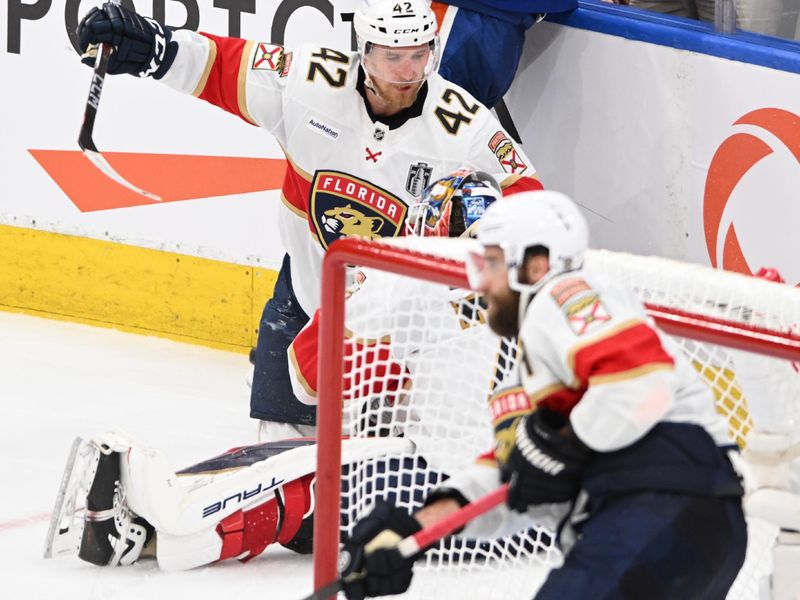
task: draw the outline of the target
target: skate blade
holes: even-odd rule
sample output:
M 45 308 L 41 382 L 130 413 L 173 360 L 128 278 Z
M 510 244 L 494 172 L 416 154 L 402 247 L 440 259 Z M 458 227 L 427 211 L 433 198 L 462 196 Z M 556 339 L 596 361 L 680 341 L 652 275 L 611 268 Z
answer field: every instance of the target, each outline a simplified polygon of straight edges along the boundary
M 101 452 L 96 445 L 78 436 L 73 442 L 59 488 L 45 543 L 44 558 L 52 558 L 60 555 L 77 554 L 80 544 L 83 531 L 86 508 L 86 498 L 95 475 Z

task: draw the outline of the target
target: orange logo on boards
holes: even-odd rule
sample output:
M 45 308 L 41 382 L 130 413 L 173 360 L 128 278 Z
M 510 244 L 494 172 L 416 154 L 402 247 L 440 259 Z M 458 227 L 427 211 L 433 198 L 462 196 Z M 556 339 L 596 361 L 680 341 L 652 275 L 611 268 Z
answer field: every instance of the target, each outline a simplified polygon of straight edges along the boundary
M 775 108 L 763 108 L 747 113 L 735 122 L 734 126 L 747 125 L 751 131 L 734 133 L 724 140 L 713 157 L 706 178 L 703 209 L 705 237 L 710 261 L 714 267 L 750 274 L 762 266 L 775 267 L 775 264 L 749 264 L 733 219 L 724 217 L 734 190 L 748 173 L 765 158 L 777 152 L 790 152 L 800 168 L 800 116 L 786 110 Z M 773 214 L 776 209 L 767 202 L 768 198 L 762 196 L 753 199 L 755 214 L 766 214 L 764 223 L 755 226 L 769 227 L 769 218 L 781 218 Z M 763 259 L 752 259 L 761 263 Z M 740 223 L 740 229 L 746 224 Z
M 109 163 L 124 177 L 136 185 L 161 196 L 163 202 L 188 200 L 280 189 L 286 168 L 286 159 L 231 157 L 103 152 Z M 30 149 L 30 153 L 81 212 L 89 212 L 155 204 L 159 203 L 127 189 L 102 173 L 78 150 L 52 150 Z

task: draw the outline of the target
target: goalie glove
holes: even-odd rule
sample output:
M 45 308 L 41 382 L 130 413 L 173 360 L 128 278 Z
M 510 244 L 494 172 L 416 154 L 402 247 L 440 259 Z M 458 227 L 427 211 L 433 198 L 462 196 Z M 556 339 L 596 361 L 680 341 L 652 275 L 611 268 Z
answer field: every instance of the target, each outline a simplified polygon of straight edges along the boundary
M 350 538 L 345 541 L 341 561 L 346 561 L 341 576 L 345 583 L 343 588 L 348 600 L 361 600 L 367 597 L 371 597 L 400 594 L 405 592 L 411 584 L 413 563 L 421 553 L 409 558 L 403 558 L 396 545 L 404 538 L 421 530 L 421 526 L 416 519 L 404 510 L 384 501 L 379 501 L 370 513 L 357 523 Z
M 510 484 L 507 505 L 518 512 L 524 512 L 531 505 L 572 501 L 580 490 L 582 473 L 591 456 L 591 450 L 572 434 L 564 435 L 560 431 L 568 422 L 563 416 L 552 410 L 541 407 L 520 421 L 516 430 L 515 443 L 506 463 L 502 468 L 502 480 Z
M 117 4 L 107 2 L 100 8 L 92 8 L 81 21 L 77 30 L 82 63 L 94 66 L 97 44 L 110 44 L 114 49 L 109 59 L 107 74 L 116 74 L 125 73 L 141 77 L 151 76 L 158 80 L 168 71 L 177 53 L 178 43 L 171 41 L 172 34 L 171 30 L 152 19 L 144 17 Z

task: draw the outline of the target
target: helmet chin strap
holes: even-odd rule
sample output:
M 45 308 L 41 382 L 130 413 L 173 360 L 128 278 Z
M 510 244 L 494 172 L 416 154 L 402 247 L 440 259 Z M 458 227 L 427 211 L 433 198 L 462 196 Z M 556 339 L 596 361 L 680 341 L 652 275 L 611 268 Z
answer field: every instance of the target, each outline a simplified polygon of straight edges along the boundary
M 374 84 L 369 73 L 364 66 L 365 81 L 364 79 L 364 87 L 375 95 L 379 100 L 386 101 L 386 99 L 381 96 Z
M 531 286 L 524 286 L 524 289 L 520 293 L 518 308 L 518 333 L 521 332 L 522 326 L 528 307 L 535 296 L 536 292 L 531 290 Z
M 509 283 L 509 287 L 515 291 L 519 292 L 520 296 L 518 308 L 518 327 L 521 329 L 528 307 L 536 295 L 547 282 L 557 274 L 551 269 L 534 284 L 523 284 L 519 282 L 518 277 L 515 277 L 515 281 Z
M 364 87 L 376 96 L 380 101 L 388 102 L 388 99 L 383 96 L 379 93 L 377 88 L 374 83 L 367 69 L 362 62 L 362 67 L 365 75 L 364 82 Z M 409 82 L 409 85 L 416 84 L 418 87 L 417 92 L 421 88 L 427 77 L 419 81 Z

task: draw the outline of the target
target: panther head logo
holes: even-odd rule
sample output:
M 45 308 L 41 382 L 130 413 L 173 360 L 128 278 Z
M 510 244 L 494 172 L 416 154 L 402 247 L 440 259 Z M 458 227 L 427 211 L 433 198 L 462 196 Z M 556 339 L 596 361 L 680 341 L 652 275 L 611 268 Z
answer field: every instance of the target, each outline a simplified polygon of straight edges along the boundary
M 357 236 L 369 239 L 375 239 L 380 237 L 380 231 L 384 222 L 383 218 L 374 216 L 367 216 L 362 212 L 348 204 L 344 207 L 335 207 L 324 212 L 321 218 L 322 225 L 329 233 L 348 237 Z

